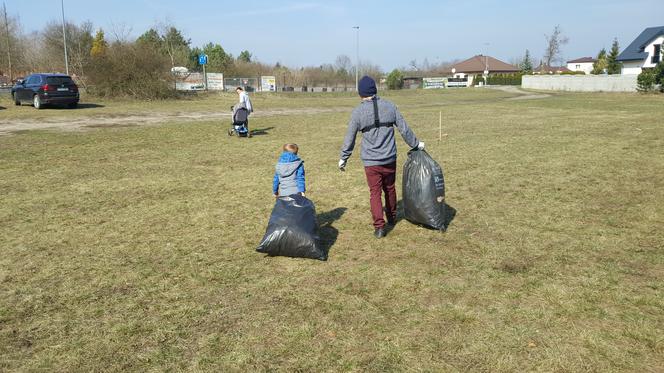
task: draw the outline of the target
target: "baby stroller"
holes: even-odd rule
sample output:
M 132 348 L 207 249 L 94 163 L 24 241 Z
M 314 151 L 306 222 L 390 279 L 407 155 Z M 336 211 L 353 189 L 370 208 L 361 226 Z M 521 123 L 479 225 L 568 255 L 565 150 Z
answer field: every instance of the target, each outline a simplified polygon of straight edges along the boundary
M 231 136 L 236 135 L 239 137 L 252 137 L 248 129 L 248 116 L 249 114 L 247 108 L 239 108 L 233 112 L 232 124 L 231 129 L 228 130 L 228 135 Z M 233 110 L 233 107 L 230 108 Z

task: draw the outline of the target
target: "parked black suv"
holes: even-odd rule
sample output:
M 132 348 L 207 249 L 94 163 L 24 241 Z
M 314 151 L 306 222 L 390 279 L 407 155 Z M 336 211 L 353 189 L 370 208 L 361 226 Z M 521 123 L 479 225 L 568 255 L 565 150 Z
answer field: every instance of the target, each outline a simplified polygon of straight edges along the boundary
M 36 109 L 40 109 L 49 104 L 59 104 L 66 105 L 70 108 L 75 108 L 80 100 L 78 87 L 71 78 L 70 76 L 62 74 L 45 74 L 41 73 L 30 75 L 23 80 L 19 80 L 11 89 L 11 94 L 16 105 L 20 105 L 24 102 L 31 102 Z

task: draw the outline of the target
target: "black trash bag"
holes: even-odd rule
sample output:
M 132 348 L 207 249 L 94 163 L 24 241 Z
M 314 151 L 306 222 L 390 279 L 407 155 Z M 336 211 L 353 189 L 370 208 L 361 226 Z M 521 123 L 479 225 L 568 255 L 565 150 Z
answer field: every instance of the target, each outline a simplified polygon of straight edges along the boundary
M 404 164 L 403 181 L 403 202 L 405 218 L 412 223 L 423 225 L 438 230 L 445 230 L 446 217 L 445 204 L 445 188 L 443 171 L 439 164 L 424 150 L 412 149 L 408 154 L 408 158 Z
M 284 256 L 308 258 L 322 260 L 327 260 L 327 254 L 320 243 L 315 207 L 312 201 L 298 194 L 277 198 L 264 236 L 256 251 L 273 256 Z

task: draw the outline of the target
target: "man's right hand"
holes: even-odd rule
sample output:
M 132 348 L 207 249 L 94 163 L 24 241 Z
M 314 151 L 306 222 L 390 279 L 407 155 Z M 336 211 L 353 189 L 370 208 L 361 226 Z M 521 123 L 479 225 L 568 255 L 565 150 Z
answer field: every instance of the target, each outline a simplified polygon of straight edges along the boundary
M 340 171 L 345 171 L 346 164 L 346 160 L 340 159 L 338 163 L 338 167 Z

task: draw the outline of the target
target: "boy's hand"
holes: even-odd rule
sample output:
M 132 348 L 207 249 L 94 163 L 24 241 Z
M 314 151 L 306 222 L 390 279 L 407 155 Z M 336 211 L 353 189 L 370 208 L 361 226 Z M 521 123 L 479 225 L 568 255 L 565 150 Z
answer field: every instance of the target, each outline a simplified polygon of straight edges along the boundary
M 301 196 L 306 197 L 305 192 L 301 192 L 301 194 L 300 192 Z
M 278 198 L 279 197 L 278 193 L 275 193 L 272 195 L 276 198 Z

